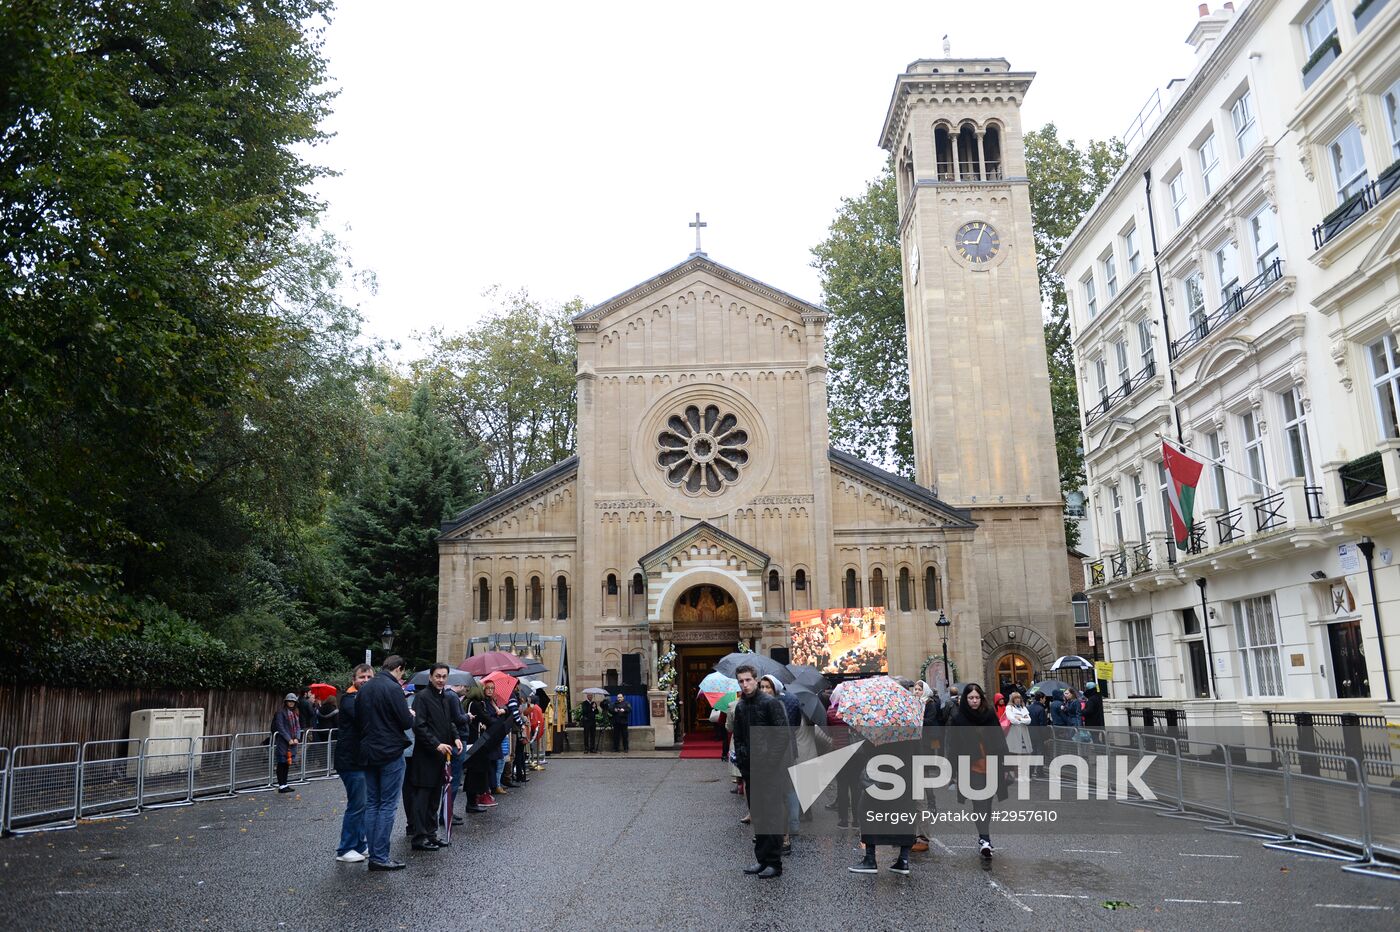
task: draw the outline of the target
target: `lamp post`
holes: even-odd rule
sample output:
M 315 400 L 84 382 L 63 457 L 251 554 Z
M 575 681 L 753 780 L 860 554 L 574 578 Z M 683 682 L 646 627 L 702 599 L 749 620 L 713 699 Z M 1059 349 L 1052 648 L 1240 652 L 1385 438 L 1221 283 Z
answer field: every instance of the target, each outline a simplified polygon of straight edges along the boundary
M 386 622 L 386 626 L 380 634 L 380 639 L 381 645 L 386 655 L 392 650 L 395 640 L 395 633 L 390 625 Z
M 945 688 L 951 692 L 952 687 L 947 648 L 948 630 L 951 626 L 951 622 L 947 618 L 945 613 L 940 609 L 939 617 L 935 624 L 941 634 L 942 648 L 942 654 L 945 676 Z

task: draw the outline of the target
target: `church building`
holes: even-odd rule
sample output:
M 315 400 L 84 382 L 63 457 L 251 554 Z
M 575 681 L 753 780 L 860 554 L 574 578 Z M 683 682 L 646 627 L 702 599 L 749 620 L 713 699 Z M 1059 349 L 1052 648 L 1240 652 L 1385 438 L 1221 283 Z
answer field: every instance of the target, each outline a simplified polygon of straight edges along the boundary
M 947 645 L 957 679 L 990 683 L 1042 674 L 1072 636 L 1062 515 L 1018 105 L 1033 75 L 1011 72 L 1005 59 L 915 61 L 897 82 L 880 143 L 896 157 L 917 478 L 913 482 L 829 446 L 825 310 L 695 252 L 679 264 L 587 310 L 573 320 L 577 343 L 578 454 L 486 499 L 445 524 L 440 538 L 439 657 L 452 662 L 484 649 L 530 646 L 572 691 L 622 681 L 658 685 L 658 660 L 674 650 L 683 731 L 699 727 L 694 684 L 739 643 L 766 654 L 789 646 L 789 610 L 885 606 L 890 673 L 914 676 Z

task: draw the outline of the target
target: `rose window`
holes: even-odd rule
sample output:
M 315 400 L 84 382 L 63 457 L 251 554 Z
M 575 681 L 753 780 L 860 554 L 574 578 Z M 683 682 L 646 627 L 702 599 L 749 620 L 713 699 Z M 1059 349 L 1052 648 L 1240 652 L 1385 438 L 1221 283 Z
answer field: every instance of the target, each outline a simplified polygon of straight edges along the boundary
M 693 494 L 715 494 L 739 478 L 740 470 L 748 462 L 749 456 L 745 449 L 749 440 L 748 432 L 738 428 L 738 418 L 732 413 L 722 414 L 716 405 L 707 405 L 703 409 L 691 404 L 682 413 L 670 416 L 658 437 L 659 451 L 657 461 L 670 484 Z

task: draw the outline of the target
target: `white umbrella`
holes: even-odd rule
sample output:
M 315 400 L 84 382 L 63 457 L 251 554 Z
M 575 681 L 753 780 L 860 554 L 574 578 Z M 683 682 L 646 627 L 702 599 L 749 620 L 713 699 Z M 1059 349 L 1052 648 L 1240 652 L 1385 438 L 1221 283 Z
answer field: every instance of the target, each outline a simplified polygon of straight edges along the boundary
M 610 694 L 608 690 L 598 687 L 590 687 L 583 690 L 583 695 L 594 695 L 609 696 Z
M 1080 655 L 1066 655 L 1056 659 L 1049 669 L 1053 671 L 1068 669 L 1092 670 L 1094 665 Z

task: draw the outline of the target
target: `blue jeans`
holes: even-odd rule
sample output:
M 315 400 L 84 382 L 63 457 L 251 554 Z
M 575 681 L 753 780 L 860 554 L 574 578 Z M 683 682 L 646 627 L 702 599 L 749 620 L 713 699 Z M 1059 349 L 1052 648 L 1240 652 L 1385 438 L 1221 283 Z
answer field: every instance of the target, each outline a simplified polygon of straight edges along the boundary
M 800 828 L 801 805 L 795 790 L 790 788 L 786 792 L 786 799 L 788 815 L 788 835 L 799 833 Z
M 363 851 L 368 847 L 365 832 L 366 787 L 364 771 L 353 771 L 341 771 L 339 775 L 344 785 L 346 796 L 346 807 L 342 822 L 342 832 L 337 851 L 338 856 L 353 850 Z
M 366 791 L 365 829 L 369 845 L 369 860 L 382 863 L 389 861 L 390 843 L 399 799 L 401 795 L 406 761 L 400 756 L 389 762 L 380 767 L 367 768 L 363 771 Z
M 494 779 L 493 788 L 502 785 L 501 781 L 504 774 L 505 762 L 504 758 L 494 762 Z

